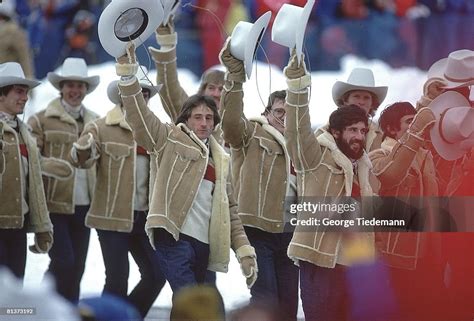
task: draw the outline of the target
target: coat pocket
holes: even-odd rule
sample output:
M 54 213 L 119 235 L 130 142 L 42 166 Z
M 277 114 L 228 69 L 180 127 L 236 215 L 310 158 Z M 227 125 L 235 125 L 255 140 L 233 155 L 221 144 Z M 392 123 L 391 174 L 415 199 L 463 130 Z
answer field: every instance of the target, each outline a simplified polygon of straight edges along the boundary
M 257 137 L 260 147 L 264 149 L 267 154 L 272 155 L 280 155 L 284 153 L 283 148 L 277 142 L 261 137 Z
M 46 156 L 54 157 L 58 158 L 65 159 L 67 154 L 69 151 L 72 145 L 77 139 L 76 135 L 67 132 L 55 131 L 46 131 L 44 135 L 45 137 L 45 146 Z
M 131 155 L 131 152 L 133 147 L 124 144 L 112 143 L 105 143 L 104 152 L 109 158 L 110 159 L 110 163 L 109 163 L 112 168 L 115 168 L 121 166 L 124 160 Z
M 201 157 L 201 153 L 197 150 L 191 147 L 184 146 L 176 143 L 174 151 L 176 155 L 173 170 L 179 171 L 180 172 L 184 171 L 188 168 Z

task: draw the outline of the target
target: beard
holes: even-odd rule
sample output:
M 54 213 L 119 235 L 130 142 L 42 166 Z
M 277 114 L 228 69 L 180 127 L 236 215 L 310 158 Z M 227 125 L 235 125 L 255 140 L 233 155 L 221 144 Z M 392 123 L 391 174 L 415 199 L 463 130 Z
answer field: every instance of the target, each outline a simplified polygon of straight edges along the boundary
M 336 143 L 338 147 L 344 155 L 346 155 L 348 158 L 356 160 L 362 157 L 364 150 L 364 143 L 362 140 L 356 139 L 351 139 L 348 143 L 341 138 L 343 137 L 340 137 L 336 139 Z M 351 148 L 351 144 L 359 144 L 359 149 L 355 150 Z

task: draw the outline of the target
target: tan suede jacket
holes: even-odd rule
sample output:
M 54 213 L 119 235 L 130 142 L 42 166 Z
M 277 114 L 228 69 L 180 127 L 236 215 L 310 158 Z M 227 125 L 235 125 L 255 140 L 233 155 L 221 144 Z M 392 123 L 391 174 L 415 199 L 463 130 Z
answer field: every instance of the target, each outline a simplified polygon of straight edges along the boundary
M 423 196 L 438 196 L 438 185 L 432 156 L 430 152 L 421 147 L 421 142 L 411 137 L 407 140 L 402 138 L 403 144 L 387 136 L 382 143 L 381 148 L 368 153 L 373 165 L 373 171 L 381 183 L 380 196 L 397 198 L 404 202 L 421 210 L 428 208 L 435 210 L 434 206 L 435 198 L 427 198 Z M 395 232 L 375 232 L 376 248 L 389 266 L 406 269 L 415 269 L 419 258 L 423 255 L 423 247 L 426 233 L 406 232 Z M 392 213 L 384 213 L 389 217 Z
M 243 98 L 242 83 L 235 82 L 232 89 L 230 83 L 226 82 L 221 100 L 222 126 L 225 141 L 231 145 L 233 185 L 234 190 L 238 191 L 238 201 L 239 207 L 238 212 L 243 224 L 261 229 L 268 232 L 282 232 L 284 227 L 285 198 L 290 187 L 290 158 L 286 148 L 284 136 L 268 123 L 267 119 L 263 116 L 249 121 L 243 113 Z
M 209 151 L 203 142 L 183 124 L 175 125 L 163 124 L 147 107 L 141 93 L 141 87 L 135 77 L 130 81 L 118 83 L 126 111 L 126 119 L 133 131 L 136 142 L 155 156 L 157 171 L 153 178 L 149 212 L 146 225 L 147 232 L 153 245 L 153 228 L 164 228 L 177 239 L 189 211 L 193 203 L 200 184 L 204 176 L 209 156 Z M 249 243 L 238 215 L 230 181 L 229 164 L 229 157 L 215 139 L 211 136 L 208 141 L 215 167 L 216 177 L 213 195 L 209 235 L 210 247 L 209 270 L 227 272 L 229 259 L 229 251 L 232 246 L 238 255 L 240 249 L 248 247 Z
M 61 159 L 68 160 L 72 144 L 79 138 L 80 134 L 77 123 L 65 110 L 60 102 L 60 98 L 56 98 L 48 105 L 46 109 L 37 113 L 30 118 L 28 123 L 31 127 L 41 153 L 43 156 Z M 53 177 L 48 177 L 45 181 L 45 189 L 47 202 L 49 211 L 53 213 L 59 213 L 70 214 L 74 213 L 74 189 L 75 175 L 67 180 L 58 180 Z M 95 169 L 90 169 L 88 172 L 89 195 L 92 195 L 95 183 Z M 98 118 L 98 115 L 86 109 L 84 116 L 84 124 Z
M 49 217 L 42 180 L 42 174 L 40 162 L 40 155 L 35 140 L 31 135 L 26 125 L 20 121 L 19 124 L 20 133 L 18 134 L 13 128 L 2 122 L 3 126 L 3 134 L 0 140 L 0 229 L 21 229 L 25 223 L 23 214 L 22 203 L 23 191 L 27 188 L 27 201 L 29 209 L 29 219 L 27 227 L 27 232 L 52 232 L 53 228 Z M 28 152 L 28 174 L 26 178 L 27 187 L 21 177 L 22 158 L 19 145 L 20 139 L 20 134 Z
M 315 201 L 327 196 L 351 196 L 353 182 L 355 178 L 351 161 L 339 150 L 332 135 L 326 131 L 316 138 L 311 128 L 308 106 L 308 90 L 298 93 L 287 91 L 286 106 L 287 111 L 285 136 L 289 153 L 297 173 L 298 198 L 316 197 Z M 303 260 L 319 266 L 332 268 L 338 263 L 347 265 L 345 252 L 347 241 L 341 232 L 330 232 L 315 227 L 310 230 L 306 227 L 296 226 L 293 236 L 288 249 L 288 254 L 294 261 Z M 362 202 L 362 212 L 369 217 L 368 212 L 373 210 L 373 204 L 370 196 L 374 195 L 371 185 L 371 162 L 365 153 L 358 162 L 357 179 L 361 190 Z M 373 233 L 358 233 L 359 237 L 373 249 Z M 305 215 L 297 218 L 307 219 Z
M 95 164 L 97 168 L 97 179 L 90 208 L 86 218 L 86 225 L 93 228 L 123 232 L 130 232 L 133 228 L 135 185 L 136 142 L 134 141 L 131 129 L 127 123 L 119 105 L 117 105 L 104 117 L 89 123 L 84 130 L 81 136 L 77 142 L 79 150 L 83 149 L 90 152 L 88 159 L 81 162 L 77 157 L 75 147 L 71 152 L 73 165 L 82 168 L 90 168 Z

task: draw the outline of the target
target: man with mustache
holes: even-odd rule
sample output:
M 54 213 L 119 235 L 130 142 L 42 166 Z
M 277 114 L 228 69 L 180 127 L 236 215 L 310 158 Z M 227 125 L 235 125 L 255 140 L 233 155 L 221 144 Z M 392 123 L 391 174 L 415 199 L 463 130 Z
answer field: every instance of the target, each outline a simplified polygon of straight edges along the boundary
M 287 148 L 296 170 L 297 176 L 298 199 L 328 202 L 328 204 L 341 204 L 346 199 L 351 203 L 355 201 L 351 198 L 361 198 L 359 209 L 364 216 L 369 215 L 372 209 L 371 198 L 374 194 L 370 183 L 372 166 L 364 148 L 368 127 L 367 114 L 357 106 L 349 106 L 335 110 L 330 116 L 328 129 L 317 137 L 312 132 L 308 106 L 308 93 L 311 82 L 311 75 L 307 72 L 303 58 L 300 64 L 294 51 L 284 72 L 288 86 L 286 105 L 287 112 L 285 134 Z M 328 231 L 326 227 L 296 225 L 288 250 L 288 255 L 300 268 L 300 286 L 302 302 L 306 320 L 347 320 L 349 316 L 349 294 L 347 286 L 349 268 L 357 259 L 370 264 L 373 260 L 374 250 L 373 233 L 353 233 L 340 230 Z M 327 212 L 315 213 L 301 211 L 297 213 L 299 222 L 319 218 Z M 355 292 L 356 297 L 363 289 L 363 284 Z M 339 218 L 335 213 L 329 213 L 329 218 Z M 357 213 L 346 212 L 340 215 L 350 216 Z
M 259 269 L 259 277 L 251 290 L 252 302 L 267 304 L 275 309 L 280 308 L 284 320 L 296 320 L 298 299 L 298 269 L 286 254 L 292 233 L 284 230 L 285 224 L 289 219 L 289 209 L 285 205 L 286 198 L 296 197 L 296 175 L 287 150 L 283 134 L 285 127 L 285 91 L 276 91 L 271 94 L 262 116 L 249 119 L 243 113 L 243 93 L 242 89 L 245 79 L 244 62 L 231 55 L 230 48 L 230 37 L 224 46 L 220 56 L 221 62 L 227 68 L 226 79 L 221 102 L 222 128 L 225 140 L 231 147 L 233 177 L 235 189 L 238 193 L 238 212 L 250 242 L 256 250 Z

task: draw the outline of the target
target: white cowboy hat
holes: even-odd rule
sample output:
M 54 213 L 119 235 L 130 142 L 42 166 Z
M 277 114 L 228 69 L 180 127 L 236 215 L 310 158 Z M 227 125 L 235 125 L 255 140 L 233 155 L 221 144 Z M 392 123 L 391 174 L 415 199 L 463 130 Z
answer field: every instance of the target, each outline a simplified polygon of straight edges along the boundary
M 0 3 L 0 15 L 3 15 L 12 19 L 16 16 L 15 9 L 15 4 L 10 0 L 2 0 L 4 1 Z
M 148 70 L 144 65 L 139 67 L 136 76 L 139 82 L 140 86 L 144 89 L 148 89 L 150 93 L 150 99 L 161 89 L 162 85 L 154 86 L 148 78 Z M 107 94 L 109 99 L 112 103 L 117 104 L 121 103 L 120 93 L 118 88 L 118 84 L 119 80 L 115 80 L 110 82 L 107 88 Z
M 336 81 L 332 88 L 332 95 L 334 102 L 338 105 L 338 100 L 346 93 L 350 91 L 357 90 L 361 90 L 370 92 L 377 96 L 380 103 L 385 99 L 387 93 L 388 87 L 386 86 L 375 86 L 374 76 L 372 71 L 370 69 L 362 68 L 354 68 L 351 72 L 348 78 L 347 82 L 340 81 Z
M 447 85 L 443 88 L 453 88 L 474 85 L 474 51 L 466 49 L 462 49 L 450 53 L 448 57 L 437 61 L 430 68 L 427 75 L 427 79 L 434 78 L 441 78 L 447 82 Z
M 88 68 L 86 63 L 84 59 L 80 58 L 74 58 L 70 57 L 65 59 L 61 68 L 61 73 L 52 72 L 48 72 L 47 78 L 50 82 L 56 89 L 60 90 L 60 83 L 67 80 L 72 81 L 79 81 L 84 82 L 88 84 L 87 94 L 95 90 L 98 85 L 100 80 L 100 76 L 88 76 Z
M 244 62 L 245 69 L 248 79 L 251 76 L 253 59 L 254 59 L 256 51 L 262 37 L 265 32 L 271 17 L 271 12 L 269 11 L 258 18 L 253 24 L 248 22 L 242 21 L 238 22 L 236 26 L 235 26 L 231 35 L 230 46 L 230 53 L 236 58 Z
M 307 23 L 315 2 L 315 0 L 308 0 L 306 4 L 303 8 L 295 5 L 285 4 L 281 7 L 273 23 L 272 32 L 272 41 L 289 48 L 290 50 L 296 47 L 296 52 L 299 63 L 301 58 L 304 38 Z
M 126 53 L 127 42 L 132 41 L 137 47 L 150 37 L 158 26 L 162 23 L 163 17 L 163 8 L 158 0 L 114 0 L 102 11 L 98 24 L 98 33 L 100 42 L 103 48 L 113 57 L 118 58 Z
M 431 139 L 433 145 L 438 154 L 445 160 L 455 160 L 461 157 L 474 146 L 474 108 L 470 107 L 469 101 L 462 95 L 453 91 L 449 91 L 440 95 L 427 106 L 431 109 L 436 119 L 436 123 L 430 131 Z
M 171 16 L 174 16 L 180 4 L 180 0 L 160 0 L 161 3 L 163 7 L 164 15 L 163 21 L 162 23 L 163 25 L 167 25 Z
M 20 64 L 16 62 L 7 62 L 0 65 L 0 88 L 10 85 L 27 85 L 30 89 L 35 87 L 39 85 L 40 81 L 30 79 L 26 79 L 24 73 Z

